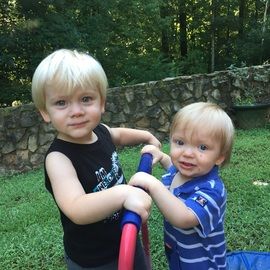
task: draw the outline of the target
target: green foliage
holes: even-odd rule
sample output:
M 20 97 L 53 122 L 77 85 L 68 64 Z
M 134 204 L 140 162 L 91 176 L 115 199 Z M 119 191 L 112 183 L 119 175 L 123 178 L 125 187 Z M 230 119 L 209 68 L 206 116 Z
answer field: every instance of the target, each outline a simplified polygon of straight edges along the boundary
M 237 105 L 251 105 L 256 103 L 256 101 L 254 97 L 253 96 L 249 96 L 244 98 L 240 97 L 237 97 L 235 100 L 234 104 Z
M 176 74 L 184 75 L 202 73 L 207 73 L 208 68 L 207 65 L 207 60 L 202 52 L 198 50 L 193 50 L 185 57 L 181 58 L 177 65 L 174 66 L 177 68 Z
M 232 64 L 240 65 L 244 62 L 248 65 L 260 64 L 270 60 L 270 21 L 263 22 L 263 16 L 266 2 L 261 0 L 255 1 L 214 1 L 209 12 L 209 2 L 204 2 L 188 0 L 183 1 L 143 0 L 92 1 L 82 0 L 75 1 L 67 0 L 15 0 L 0 2 L 0 100 L 0 106 L 10 106 L 13 100 L 20 100 L 25 103 L 31 101 L 31 78 L 36 67 L 43 58 L 54 50 L 64 47 L 86 51 L 95 56 L 102 64 L 108 76 L 109 82 L 111 87 L 162 79 L 168 77 L 188 74 L 209 72 L 211 59 L 211 40 L 215 42 L 215 70 L 224 69 Z M 239 17 L 240 3 L 244 4 L 245 12 L 243 17 Z M 214 40 L 210 34 L 214 32 Z M 262 32 L 263 25 L 266 31 Z
M 49 193 L 45 190 L 42 169 L 28 173 L 15 175 L 10 177 L 0 177 L 0 214 L 1 218 L 0 229 L 0 269 L 19 269 L 37 269 L 64 270 L 62 234 L 58 211 Z M 225 227 L 227 239 L 228 250 L 245 250 L 268 251 L 270 244 L 269 226 L 270 208 L 269 192 L 270 188 L 270 180 L 269 176 L 270 166 L 269 162 L 270 150 L 269 146 L 270 134 L 268 128 L 248 131 L 238 130 L 236 136 L 231 163 L 221 171 L 221 175 L 227 188 L 228 194 L 228 200 Z M 163 248 L 163 226 L 162 217 L 154 204 L 148 224 L 153 269 L 168 270 Z M 140 152 L 141 147 L 131 147 L 120 151 L 120 160 L 124 168 L 125 175 L 128 180 L 136 170 L 139 162 Z M 164 171 L 157 165 L 153 170 L 153 174 L 159 179 Z M 169 144 L 164 142 L 163 150 L 169 153 Z
M 265 32 L 264 41 L 263 45 L 262 43 L 262 38 L 261 25 L 257 25 L 250 29 L 250 30 L 244 38 L 240 40 L 236 43 L 237 47 L 238 57 L 237 62 L 239 62 L 243 61 L 247 66 L 254 65 L 258 65 L 265 61 L 269 61 L 270 57 L 269 47 L 270 45 L 270 31 Z M 268 28 L 270 29 L 270 22 Z

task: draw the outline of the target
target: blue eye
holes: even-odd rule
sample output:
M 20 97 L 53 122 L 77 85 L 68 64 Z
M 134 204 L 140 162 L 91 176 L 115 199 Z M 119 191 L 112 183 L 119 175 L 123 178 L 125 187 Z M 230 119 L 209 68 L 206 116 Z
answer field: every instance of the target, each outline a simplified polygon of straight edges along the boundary
M 58 106 L 65 106 L 66 104 L 67 103 L 63 100 L 59 100 L 54 103 Z
M 93 98 L 89 96 L 85 96 L 82 98 L 82 102 L 86 103 L 91 101 L 92 99 Z
M 200 144 L 202 145 L 198 145 L 200 146 L 198 147 L 200 151 L 204 151 L 208 149 L 206 145 Z

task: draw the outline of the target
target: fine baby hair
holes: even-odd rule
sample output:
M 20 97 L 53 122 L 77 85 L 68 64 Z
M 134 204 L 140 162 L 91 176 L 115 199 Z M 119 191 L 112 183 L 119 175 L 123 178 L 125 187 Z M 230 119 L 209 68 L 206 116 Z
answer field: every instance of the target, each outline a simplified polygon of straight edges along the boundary
M 226 112 L 218 105 L 213 103 L 207 102 L 196 102 L 198 103 L 193 103 L 182 108 L 177 112 L 173 119 L 171 126 L 170 133 L 170 138 L 176 127 L 181 127 L 181 129 L 192 129 L 192 134 L 194 134 L 199 130 L 203 130 L 208 132 L 209 136 L 220 141 L 221 149 L 221 153 L 226 157 L 221 165 L 222 166 L 226 165 L 230 160 L 232 149 L 234 134 L 234 127 L 232 121 Z
M 93 57 L 86 53 L 79 52 L 75 50 L 61 49 L 52 53 L 42 60 L 36 69 L 32 79 L 32 97 L 36 107 L 40 110 L 45 110 L 45 102 L 44 93 L 52 88 L 63 91 L 63 94 L 70 94 L 78 88 L 85 89 L 92 89 L 99 92 L 103 101 L 105 101 L 108 84 L 106 75 L 100 63 Z

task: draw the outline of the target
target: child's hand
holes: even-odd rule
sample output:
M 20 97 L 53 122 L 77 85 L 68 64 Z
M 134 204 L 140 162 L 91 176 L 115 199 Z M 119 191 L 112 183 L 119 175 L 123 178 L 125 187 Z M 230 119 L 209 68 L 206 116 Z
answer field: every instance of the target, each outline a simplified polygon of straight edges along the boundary
M 161 146 L 161 143 L 154 135 L 150 134 L 151 136 L 148 142 L 149 144 L 158 148 L 162 147 Z
M 148 153 L 152 154 L 153 158 L 152 164 L 154 165 L 159 162 L 162 166 L 164 169 L 168 169 L 172 164 L 170 156 L 163 152 L 157 147 L 153 145 L 147 145 L 143 147 L 141 151 L 142 154 L 147 153 Z
M 145 223 L 148 218 L 150 213 L 152 200 L 150 196 L 143 190 L 140 188 L 136 187 L 132 187 L 132 188 L 128 194 L 125 201 L 123 206 L 127 209 L 136 213 L 142 218 L 142 222 Z
M 163 154 L 160 149 L 156 146 L 152 145 L 147 145 L 143 147 L 141 151 L 141 154 L 148 153 L 152 154 L 153 158 L 153 162 L 152 163 L 153 165 L 157 163 L 162 159 L 163 155 Z
M 138 172 L 132 176 L 128 184 L 130 185 L 139 187 L 143 189 L 149 193 L 152 187 L 155 183 L 157 181 L 158 181 L 155 177 L 147 173 L 143 172 Z

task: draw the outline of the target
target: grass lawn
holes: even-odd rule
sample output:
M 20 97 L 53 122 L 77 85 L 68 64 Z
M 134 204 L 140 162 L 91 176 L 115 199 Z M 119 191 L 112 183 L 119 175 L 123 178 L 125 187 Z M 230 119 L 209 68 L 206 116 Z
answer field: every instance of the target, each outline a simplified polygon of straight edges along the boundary
M 62 235 L 57 209 L 50 195 L 45 189 L 43 182 L 43 169 L 7 177 L 0 177 L 0 269 L 6 270 L 15 269 L 37 269 L 56 270 L 65 269 L 63 258 Z M 228 191 L 228 199 L 226 221 L 225 226 L 227 238 L 228 250 L 245 250 L 270 251 L 270 236 L 269 232 L 270 216 L 270 201 L 269 197 L 270 185 L 270 129 L 257 129 L 259 130 L 244 131 L 238 130 L 230 166 L 222 169 L 221 174 Z M 148 222 L 153 270 L 166 270 L 167 266 L 164 255 L 162 238 L 163 234 L 162 227 L 162 218 L 154 205 L 152 213 Z M 119 152 L 124 171 L 127 179 L 136 171 L 139 160 L 140 147 L 132 147 Z M 154 176 L 160 177 L 163 171 L 157 166 L 153 171 Z M 164 151 L 168 152 L 169 145 L 164 143 Z

